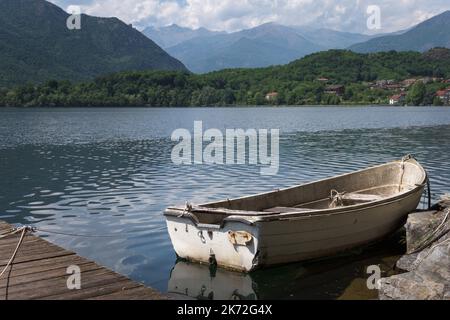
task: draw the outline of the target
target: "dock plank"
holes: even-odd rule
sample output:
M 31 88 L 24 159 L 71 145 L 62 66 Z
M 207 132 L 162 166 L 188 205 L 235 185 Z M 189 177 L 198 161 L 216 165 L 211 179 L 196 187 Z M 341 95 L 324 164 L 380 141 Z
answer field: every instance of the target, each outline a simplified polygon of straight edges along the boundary
M 9 229 L 13 228 L 12 226 L 5 222 L 1 221 L 0 222 L 0 234 L 1 234 L 6 231 L 11 230 Z
M 75 299 L 81 299 L 79 298 L 87 299 L 109 294 L 114 293 L 125 292 L 125 291 L 139 287 L 140 285 L 136 283 L 132 283 L 126 279 L 113 283 L 108 282 L 106 283 L 101 280 L 91 283 L 92 287 L 86 288 L 79 290 L 60 294 L 54 297 L 56 300 Z M 97 287 L 100 283 L 101 281 L 101 288 L 100 291 Z M 44 297 L 47 299 L 48 297 Z
M 95 263 L 76 254 L 51 243 L 33 234 L 27 234 L 18 252 L 14 262 L 0 280 L 0 300 L 34 299 L 55 300 L 69 299 L 74 300 L 92 299 L 97 300 L 132 300 L 167 299 L 167 297 L 156 291 Z M 14 251 L 20 238 L 20 233 L 0 239 L 0 271 L 5 267 Z M 67 268 L 72 265 L 78 265 L 81 270 L 81 290 L 71 290 L 67 288 L 67 281 L 71 275 L 67 273 Z M 0 220 L 0 236 L 9 231 L 14 227 Z
M 42 280 L 63 277 L 67 275 L 67 267 L 59 265 L 58 267 L 53 268 L 47 267 L 48 269 L 40 271 L 34 269 L 32 273 L 27 272 L 20 274 L 14 273 L 14 266 L 11 270 L 12 275 L 8 279 L 0 278 L 0 288 L 6 287 L 7 282 L 10 287 L 20 285 L 37 281 Z M 82 272 L 85 272 L 93 270 L 101 270 L 101 267 L 92 262 L 86 262 L 88 263 L 80 264 L 79 266 Z
M 47 271 L 63 267 L 67 268 L 67 264 L 74 265 L 82 265 L 87 264 L 86 260 L 79 257 L 75 255 L 65 256 L 53 258 L 15 264 L 10 270 L 10 277 L 20 276 L 21 275 L 30 274 Z
M 144 286 L 140 286 L 140 287 L 133 288 L 126 290 L 112 293 L 100 296 L 99 296 L 88 298 L 88 300 L 121 300 L 125 299 L 136 300 L 150 300 L 154 299 L 153 297 L 149 296 L 147 291 L 145 287 Z

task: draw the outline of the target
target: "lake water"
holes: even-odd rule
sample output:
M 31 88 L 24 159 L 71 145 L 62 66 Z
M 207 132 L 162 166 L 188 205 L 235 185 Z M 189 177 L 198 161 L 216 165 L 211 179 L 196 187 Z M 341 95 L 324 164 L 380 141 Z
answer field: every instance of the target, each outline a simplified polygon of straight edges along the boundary
M 195 203 L 262 192 L 334 175 L 395 159 L 412 152 L 431 175 L 433 198 L 450 191 L 450 108 L 328 107 L 277 108 L 205 108 L 149 109 L 127 108 L 81 109 L 76 108 L 0 109 L 0 219 L 17 224 L 30 224 L 53 233 L 38 233 L 55 243 L 157 289 L 199 298 L 320 298 L 325 299 L 348 298 L 374 298 L 376 293 L 365 288 L 366 266 L 380 263 L 385 274 L 391 272 L 396 259 L 403 252 L 402 235 L 396 235 L 380 244 L 325 261 L 292 264 L 243 275 L 222 270 L 212 271 L 207 267 L 176 261 L 162 214 L 165 207 L 190 201 Z M 276 176 L 261 176 L 258 167 L 249 165 L 222 166 L 218 165 L 177 166 L 170 161 L 171 150 L 174 144 L 169 138 L 174 129 L 183 128 L 193 131 L 194 120 L 202 120 L 204 128 L 280 129 L 280 169 Z M 57 235 L 55 231 L 79 236 Z

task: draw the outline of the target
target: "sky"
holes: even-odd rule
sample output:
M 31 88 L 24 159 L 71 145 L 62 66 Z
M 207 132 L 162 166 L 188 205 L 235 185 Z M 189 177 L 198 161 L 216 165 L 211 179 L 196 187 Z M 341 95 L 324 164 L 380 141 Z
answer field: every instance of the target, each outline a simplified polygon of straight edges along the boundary
M 195 29 L 201 27 L 210 29 L 230 32 L 254 27 L 267 22 L 273 22 L 285 25 L 303 25 L 328 28 L 343 31 L 369 34 L 393 32 L 409 28 L 437 14 L 450 9 L 450 0 L 445 0 L 49 0 L 66 10 L 69 5 L 77 5 L 81 7 L 82 12 L 91 15 L 105 17 L 115 16 L 139 29 L 149 26 L 161 27 L 174 24 Z M 380 12 L 377 28 L 368 27 L 367 20 L 373 18 L 374 11 L 367 13 L 368 6 L 378 6 Z

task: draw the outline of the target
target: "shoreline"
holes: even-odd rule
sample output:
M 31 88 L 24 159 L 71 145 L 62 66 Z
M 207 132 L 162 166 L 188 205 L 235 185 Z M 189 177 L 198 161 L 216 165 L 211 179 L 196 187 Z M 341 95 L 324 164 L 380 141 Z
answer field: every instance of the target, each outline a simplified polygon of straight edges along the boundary
M 379 107 L 396 109 L 419 108 L 423 108 L 450 109 L 450 106 L 446 105 L 442 106 L 427 105 L 419 106 L 398 106 L 383 104 L 378 105 L 376 104 L 352 104 L 330 105 L 324 105 L 319 105 L 228 105 L 206 106 L 144 106 L 140 105 L 132 106 L 117 106 L 119 105 L 111 106 L 94 105 L 68 106 L 0 106 L 0 110 L 3 109 L 66 109 L 74 108 L 87 109 L 93 108 L 102 109 L 110 108 L 117 109 L 129 109 L 133 108 L 138 109 L 202 109 L 235 109 L 240 108 L 242 109 L 247 108 L 251 109 L 258 108 L 327 108 L 375 108 Z

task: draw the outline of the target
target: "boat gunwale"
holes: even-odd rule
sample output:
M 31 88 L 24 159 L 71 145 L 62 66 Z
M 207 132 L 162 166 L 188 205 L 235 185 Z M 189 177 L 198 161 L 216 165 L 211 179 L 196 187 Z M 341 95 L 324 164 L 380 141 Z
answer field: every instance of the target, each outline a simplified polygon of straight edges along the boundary
M 287 220 L 295 218 L 306 219 L 321 216 L 328 216 L 338 214 L 343 214 L 388 204 L 407 198 L 424 188 L 428 179 L 428 175 L 426 171 L 415 158 L 406 160 L 419 168 L 423 176 L 422 183 L 416 183 L 414 189 L 403 191 L 379 200 L 342 207 L 322 209 L 311 209 L 311 211 L 280 213 L 274 213 L 262 211 L 233 210 L 224 208 L 209 208 L 206 206 L 216 204 L 225 200 L 216 201 L 196 206 L 189 212 L 185 208 L 179 207 L 170 207 L 165 210 L 164 216 L 189 217 L 196 225 L 200 224 L 192 217 L 192 213 L 199 212 L 211 212 L 228 216 L 221 221 L 221 227 L 227 222 L 238 221 L 253 225 L 256 222 L 260 222 L 282 220 Z M 395 160 L 387 163 L 358 170 L 294 186 L 267 192 L 231 199 L 228 201 L 245 200 L 249 198 L 287 191 L 303 186 L 307 186 L 332 179 L 336 179 L 395 164 L 403 162 L 401 160 Z

